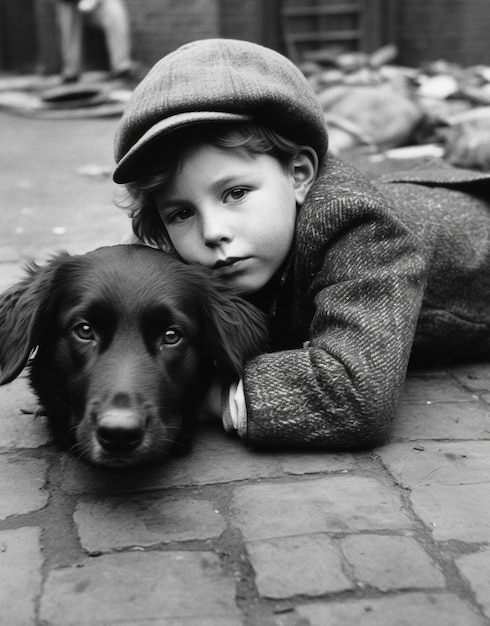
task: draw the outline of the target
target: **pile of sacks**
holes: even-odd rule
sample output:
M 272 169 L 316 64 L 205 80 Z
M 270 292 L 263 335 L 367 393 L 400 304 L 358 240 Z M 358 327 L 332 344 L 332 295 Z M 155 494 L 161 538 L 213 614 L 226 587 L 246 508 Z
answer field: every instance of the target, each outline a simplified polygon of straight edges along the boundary
M 394 155 L 396 151 L 418 155 L 440 155 L 455 166 L 490 170 L 490 67 L 481 65 L 466 68 L 443 61 L 429 63 L 419 68 L 404 67 L 394 64 L 398 52 L 394 46 L 386 46 L 372 54 L 356 53 L 333 54 L 327 51 L 312 52 L 305 56 L 301 68 L 313 86 L 323 107 L 329 132 L 331 151 L 341 154 L 361 146 L 368 146 L 375 152 L 389 152 Z

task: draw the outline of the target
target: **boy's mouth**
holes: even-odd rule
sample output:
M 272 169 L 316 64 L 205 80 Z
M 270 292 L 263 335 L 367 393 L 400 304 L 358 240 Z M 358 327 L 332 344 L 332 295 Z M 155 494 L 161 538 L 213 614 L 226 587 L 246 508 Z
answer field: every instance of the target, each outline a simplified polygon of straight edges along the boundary
M 216 270 L 219 269 L 233 266 L 236 263 L 242 260 L 244 260 L 240 257 L 229 257 L 229 258 L 222 260 L 217 261 L 212 268 Z
M 247 270 L 249 257 L 229 257 L 229 258 L 222 260 L 217 261 L 213 267 L 213 269 L 219 277 L 226 279 L 230 279 L 236 275 L 242 272 Z

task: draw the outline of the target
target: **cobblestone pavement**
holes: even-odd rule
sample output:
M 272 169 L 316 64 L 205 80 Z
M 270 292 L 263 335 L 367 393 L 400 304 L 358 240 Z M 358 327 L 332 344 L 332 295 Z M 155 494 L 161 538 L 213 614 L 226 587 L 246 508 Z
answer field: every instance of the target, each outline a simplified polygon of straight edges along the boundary
M 0 624 L 7 626 L 129 625 L 142 626 L 390 626 L 424 624 L 447 626 L 490 625 L 490 364 L 471 365 L 410 373 L 388 444 L 369 452 L 352 454 L 257 453 L 210 426 L 200 428 L 193 452 L 162 467 L 124 473 L 99 471 L 61 452 L 52 444 L 42 419 L 21 411 L 34 405 L 24 377 L 0 390 Z M 113 189 L 107 178 L 87 174 L 110 166 L 114 120 L 55 121 L 24 119 L 0 113 L 0 131 L 3 141 L 0 172 L 4 226 L 0 234 L 0 289 L 19 277 L 19 262 L 32 253 L 38 258 L 61 247 L 77 251 L 120 240 L 128 233 L 126 217 L 110 207 Z

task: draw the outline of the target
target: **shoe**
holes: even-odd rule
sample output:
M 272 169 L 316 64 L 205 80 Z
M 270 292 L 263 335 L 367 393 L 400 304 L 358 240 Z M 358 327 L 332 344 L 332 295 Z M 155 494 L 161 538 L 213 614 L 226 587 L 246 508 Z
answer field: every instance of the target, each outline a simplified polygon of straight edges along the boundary
M 129 87 L 134 87 L 140 82 L 142 77 L 140 72 L 135 68 L 131 67 L 125 69 L 111 72 L 111 80 L 119 81 L 125 84 Z
M 67 85 L 76 83 L 79 81 L 80 77 L 77 73 L 73 75 L 63 75 L 61 79 L 61 84 Z

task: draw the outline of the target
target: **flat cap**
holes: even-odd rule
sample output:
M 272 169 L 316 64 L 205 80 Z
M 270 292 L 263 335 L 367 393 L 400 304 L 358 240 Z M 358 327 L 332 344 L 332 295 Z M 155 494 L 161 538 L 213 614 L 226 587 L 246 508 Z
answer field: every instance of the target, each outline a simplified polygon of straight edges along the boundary
M 152 150 L 156 145 L 161 154 L 165 152 L 165 139 L 169 134 L 191 125 L 216 122 L 252 121 L 263 125 L 302 145 L 312 146 L 322 161 L 328 146 L 328 140 L 323 111 L 312 87 L 297 66 L 284 56 L 273 50 L 250 42 L 228 39 L 205 39 L 186 44 L 161 59 L 149 72 L 133 92 L 118 126 L 115 138 L 115 154 L 116 166 L 113 176 L 115 183 L 133 182 L 143 176 L 152 158 Z

